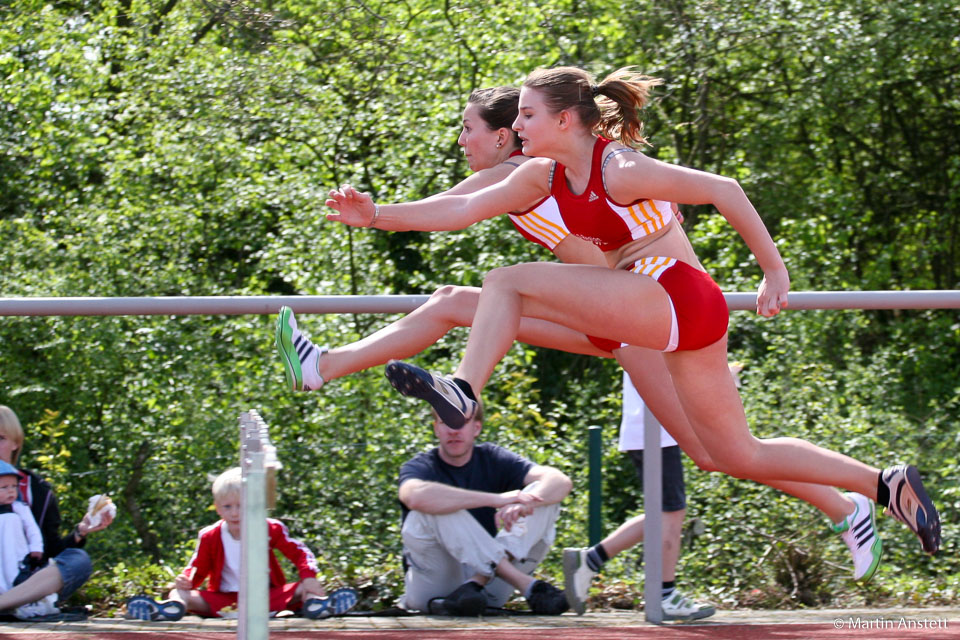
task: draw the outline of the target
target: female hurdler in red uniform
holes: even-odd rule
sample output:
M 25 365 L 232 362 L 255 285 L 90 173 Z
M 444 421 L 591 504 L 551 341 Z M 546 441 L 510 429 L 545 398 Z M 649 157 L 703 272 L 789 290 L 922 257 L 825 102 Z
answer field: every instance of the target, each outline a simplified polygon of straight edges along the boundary
M 400 392 L 430 401 L 446 424 L 460 424 L 474 412 L 476 397 L 515 338 L 521 318 L 535 318 L 622 343 L 661 350 L 683 413 L 716 469 L 734 476 L 779 485 L 785 482 L 843 487 L 884 505 L 920 537 L 924 550 L 934 554 L 940 545 L 940 520 L 915 467 L 901 464 L 881 470 L 796 438 L 757 439 L 750 433 L 737 391 L 727 368 L 727 311 L 721 291 L 705 272 L 676 223 L 668 216 L 653 216 L 637 207 L 642 201 L 652 199 L 693 204 L 713 204 L 747 242 L 764 272 L 756 303 L 759 314 L 773 316 L 786 305 L 789 280 L 786 267 L 759 216 L 735 180 L 658 161 L 633 151 L 629 145 L 644 142 L 638 112 L 656 81 L 621 69 L 597 85 L 582 69 L 562 68 L 534 71 L 524 83 L 515 128 L 522 140 L 524 155 L 537 156 L 516 169 L 504 180 L 469 194 L 434 196 L 423 201 L 380 206 L 348 185 L 330 193 L 328 218 L 352 225 L 392 229 L 432 228 L 438 218 L 456 229 L 507 211 L 524 211 L 547 196 L 554 196 L 568 230 L 602 249 L 608 266 L 536 263 L 495 269 L 485 280 L 464 357 L 453 378 L 442 378 L 403 362 L 388 364 L 387 375 Z M 595 130 L 621 143 L 594 134 Z

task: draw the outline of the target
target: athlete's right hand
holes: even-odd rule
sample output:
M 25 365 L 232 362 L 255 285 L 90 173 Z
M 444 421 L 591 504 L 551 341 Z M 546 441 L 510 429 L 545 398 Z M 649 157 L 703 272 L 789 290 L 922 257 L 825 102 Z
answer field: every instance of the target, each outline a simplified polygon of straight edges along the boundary
M 337 190 L 330 191 L 324 204 L 338 212 L 326 214 L 327 220 L 340 222 L 349 226 L 360 227 L 369 227 L 376 211 L 371 195 L 367 193 L 361 193 L 348 184 L 344 184 Z
M 768 317 L 776 316 L 784 308 L 788 307 L 788 293 L 790 286 L 788 271 L 784 268 L 773 270 L 765 271 L 763 279 L 758 290 L 757 307 L 758 314 Z

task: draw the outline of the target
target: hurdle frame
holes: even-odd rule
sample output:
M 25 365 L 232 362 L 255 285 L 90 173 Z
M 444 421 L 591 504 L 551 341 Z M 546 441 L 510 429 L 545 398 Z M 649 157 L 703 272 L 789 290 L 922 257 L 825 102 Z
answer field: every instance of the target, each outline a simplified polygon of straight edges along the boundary
M 0 298 L 0 316 L 240 315 L 272 315 L 282 306 L 288 306 L 298 313 L 319 314 L 360 313 L 409 313 L 430 299 L 425 295 L 339 295 L 335 296 L 284 296 L 48 297 Z M 659 550 L 662 533 L 662 510 L 652 508 L 661 504 L 661 459 L 659 443 L 659 424 L 647 409 L 645 424 L 644 480 L 645 520 L 644 567 L 645 618 L 648 622 L 659 623 L 663 620 L 659 594 L 662 565 Z M 912 291 L 810 291 L 790 293 L 788 310 L 960 309 L 960 290 L 916 290 Z M 756 292 L 730 292 L 724 294 L 729 310 L 756 310 Z M 268 464 L 259 452 L 251 451 L 249 478 L 253 486 L 261 482 L 260 464 Z M 254 626 L 260 630 L 260 618 L 241 623 L 245 633 L 253 633 Z M 600 488 L 591 493 L 590 500 L 600 500 Z M 262 500 L 254 487 L 250 500 Z M 241 635 L 242 640 L 267 636 Z M 590 507 L 589 513 L 599 512 L 599 507 Z
M 270 442 L 268 427 L 256 410 L 251 409 L 240 414 L 240 463 L 242 482 L 241 509 L 241 557 L 237 636 L 239 640 L 266 640 L 269 636 L 269 580 L 264 580 L 263 576 L 269 576 L 268 554 L 269 550 L 267 519 L 267 509 L 274 507 L 275 495 L 271 487 L 270 479 L 281 466 L 277 458 L 275 449 Z

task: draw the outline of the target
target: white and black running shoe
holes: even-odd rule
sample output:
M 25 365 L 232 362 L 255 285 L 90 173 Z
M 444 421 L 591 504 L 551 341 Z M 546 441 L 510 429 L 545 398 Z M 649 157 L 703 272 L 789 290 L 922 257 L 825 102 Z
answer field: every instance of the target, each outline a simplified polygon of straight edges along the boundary
M 892 516 L 904 523 L 920 538 L 924 551 L 934 555 L 939 549 L 941 541 L 941 530 L 940 519 L 936 509 L 926 492 L 916 466 L 900 464 L 883 470 L 881 477 L 889 490 L 890 502 L 887 508 Z
M 423 369 L 394 359 L 387 363 L 385 374 L 391 385 L 403 395 L 419 398 L 430 403 L 443 423 L 454 429 L 459 429 L 476 414 L 477 402 L 469 398 L 452 379 L 436 376 Z
M 587 561 L 588 548 L 565 548 L 563 554 L 564 590 L 570 607 L 580 616 L 585 613 L 589 589 L 592 580 L 598 573 L 590 568 Z
M 183 603 L 173 600 L 157 601 L 145 595 L 133 596 L 127 600 L 125 618 L 146 621 L 154 621 L 158 620 L 171 621 L 178 621 L 184 616 L 186 609 Z
M 312 619 L 323 619 L 334 616 L 344 615 L 358 603 L 358 593 L 353 588 L 340 588 L 321 598 L 308 598 L 304 603 L 301 610 L 302 616 Z

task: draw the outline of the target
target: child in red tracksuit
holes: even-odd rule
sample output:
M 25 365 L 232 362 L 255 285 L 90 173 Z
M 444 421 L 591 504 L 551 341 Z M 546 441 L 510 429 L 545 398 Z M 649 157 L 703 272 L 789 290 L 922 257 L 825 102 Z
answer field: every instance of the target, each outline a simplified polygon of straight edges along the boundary
M 144 619 L 149 612 L 150 619 L 176 619 L 183 615 L 183 610 L 203 616 L 235 617 L 240 587 L 241 531 L 241 469 L 237 467 L 224 472 L 213 483 L 214 504 L 221 520 L 202 529 L 199 534 L 196 549 L 187 566 L 176 579 L 168 601 L 158 602 L 141 597 L 128 604 L 128 610 L 142 608 L 146 613 L 134 617 Z M 301 610 L 306 617 L 321 618 L 344 613 L 357 603 L 357 593 L 351 589 L 337 589 L 328 598 L 316 577 L 318 569 L 315 556 L 303 543 L 291 537 L 286 526 L 277 519 L 267 518 L 269 554 L 269 611 L 274 612 L 285 610 Z M 288 583 L 275 554 L 275 550 L 286 556 L 297 568 L 300 581 Z

